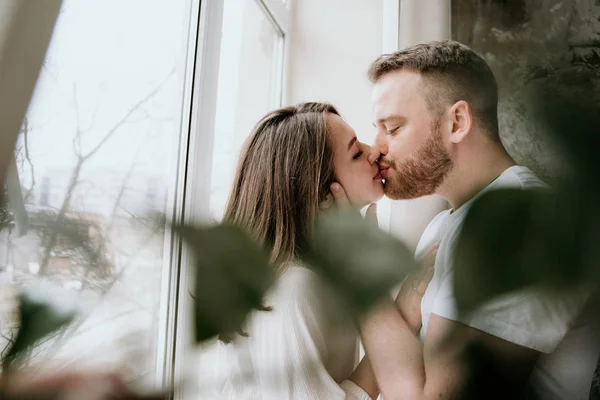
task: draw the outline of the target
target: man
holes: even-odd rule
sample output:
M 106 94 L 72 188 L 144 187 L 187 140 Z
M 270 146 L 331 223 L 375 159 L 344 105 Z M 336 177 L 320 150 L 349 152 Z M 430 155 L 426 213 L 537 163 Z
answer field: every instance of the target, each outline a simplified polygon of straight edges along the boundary
M 371 64 L 369 76 L 373 84 L 373 110 L 377 135 L 370 162 L 379 161 L 387 196 L 393 199 L 410 199 L 433 194 L 443 196 L 452 208 L 441 213 L 429 224 L 417 247 L 417 258 L 428 252 L 432 245 L 439 244 L 432 278 L 421 299 L 418 289 L 427 278 L 404 284 L 399 296 L 400 310 L 393 304 L 382 304 L 361 323 L 361 332 L 367 355 L 385 399 L 442 399 L 462 397 L 467 384 L 472 376 L 468 356 L 474 345 L 483 347 L 489 356 L 487 366 L 505 380 L 506 386 L 487 388 L 490 392 L 481 396 L 497 398 L 502 389 L 521 387 L 529 381 L 540 398 L 587 398 L 598 353 L 598 340 L 590 336 L 590 326 L 579 322 L 586 296 L 546 296 L 533 288 L 512 293 L 483 306 L 467 319 L 460 317 L 456 309 L 452 288 L 453 266 L 452 252 L 457 240 L 460 226 L 473 199 L 482 192 L 502 187 L 523 188 L 546 187 L 529 169 L 517 165 L 504 148 L 499 137 L 497 115 L 497 83 L 487 63 L 468 47 L 452 41 L 444 41 L 417 45 L 405 50 L 381 56 Z M 343 188 L 335 183 L 331 187 L 337 202 L 344 202 Z M 416 307 L 422 321 L 413 322 Z

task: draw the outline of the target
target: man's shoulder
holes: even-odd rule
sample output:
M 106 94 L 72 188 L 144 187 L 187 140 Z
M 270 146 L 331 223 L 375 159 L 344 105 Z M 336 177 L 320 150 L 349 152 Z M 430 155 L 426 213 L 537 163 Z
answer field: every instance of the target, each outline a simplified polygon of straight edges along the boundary
M 532 170 L 525 166 L 515 165 L 505 170 L 495 182 L 490 185 L 496 188 L 500 188 L 509 187 L 525 189 L 548 189 L 549 185 L 537 176 Z
M 417 257 L 431 246 L 435 242 L 440 243 L 442 252 L 451 251 L 454 243 L 458 240 L 459 235 L 462 225 L 470 207 L 478 196 L 477 196 L 455 211 L 447 209 L 437 214 L 428 225 L 424 231 L 417 247 L 416 254 Z M 479 193 L 481 194 L 489 190 L 514 188 L 526 190 L 533 189 L 550 189 L 550 186 L 536 175 L 532 170 L 524 166 L 516 165 L 507 169 L 493 182 Z
M 536 175 L 531 169 L 520 165 L 516 165 L 507 169 L 493 182 L 480 192 L 480 195 L 488 191 L 502 189 L 517 189 L 528 190 L 541 189 L 545 190 L 550 189 L 550 186 Z M 461 227 L 467 215 L 470 208 L 479 195 L 478 195 L 469 202 L 455 212 L 451 226 L 449 226 L 446 232 L 446 236 L 454 240 L 458 238 Z
M 422 252 L 427 252 L 431 245 L 435 243 L 440 241 L 442 236 L 444 236 L 441 231 L 447 220 L 451 215 L 450 210 L 444 210 L 436 215 L 427 226 L 423 232 L 421 236 L 415 252 L 416 258 L 420 258 Z

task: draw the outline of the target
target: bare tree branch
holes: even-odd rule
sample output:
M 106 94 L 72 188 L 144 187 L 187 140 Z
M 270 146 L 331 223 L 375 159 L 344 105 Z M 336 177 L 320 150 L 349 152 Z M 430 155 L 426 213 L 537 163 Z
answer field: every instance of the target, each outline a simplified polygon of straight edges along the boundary
M 29 135 L 30 129 L 29 122 L 26 116 L 24 119 L 22 131 L 23 135 L 25 159 L 26 159 L 29 165 L 31 173 L 31 186 L 27 191 L 25 195 L 25 200 L 26 202 L 33 191 L 35 186 L 35 176 L 34 165 L 30 157 L 29 146 Z
M 166 79 L 161 82 L 158 86 L 130 108 L 121 119 L 117 121 L 100 142 L 87 154 L 83 157 L 84 161 L 90 158 L 117 132 L 121 125 L 125 123 L 132 114 L 157 94 L 163 87 L 173 74 L 175 70 L 172 70 L 169 74 Z
M 14 334 L 15 334 L 13 329 L 12 329 L 8 331 L 9 336 L 11 337 L 8 336 L 4 333 L 0 333 L 0 336 L 4 339 L 5 339 L 7 343 L 6 344 L 0 353 L 0 365 L 4 365 L 4 362 L 5 354 L 14 343 Z
M 78 154 L 74 144 L 74 149 L 77 155 L 77 162 L 72 172 L 63 202 L 55 221 L 55 226 L 50 235 L 47 247 L 45 248 L 39 272 L 42 276 L 46 273 L 51 253 L 55 246 L 58 238 L 58 232 L 60 225 L 65 223 L 65 216 L 70 207 L 73 194 L 79 182 L 79 177 L 84 163 L 97 153 L 97 152 L 119 129 L 123 124 L 127 122 L 130 116 L 159 92 L 175 72 L 174 68 L 163 81 L 143 98 L 132 106 L 124 115 L 122 118 L 117 121 L 98 144 L 90 151 L 86 155 Z M 82 131 L 78 125 L 76 134 L 76 138 L 81 136 Z M 76 114 L 79 122 L 79 115 L 77 110 Z
M 81 136 L 83 132 L 81 125 L 81 119 L 78 105 L 77 94 L 77 87 L 76 83 L 73 83 L 72 96 L 73 106 L 75 115 L 76 123 L 76 131 L 75 135 L 72 140 L 73 151 L 78 158 L 82 158 L 81 147 Z

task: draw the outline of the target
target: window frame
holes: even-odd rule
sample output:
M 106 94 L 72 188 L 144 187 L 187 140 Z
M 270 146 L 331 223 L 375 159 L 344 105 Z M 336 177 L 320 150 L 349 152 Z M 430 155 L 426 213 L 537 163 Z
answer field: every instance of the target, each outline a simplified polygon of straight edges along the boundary
M 421 42 L 425 42 L 435 40 L 443 40 L 451 38 L 451 4 L 452 0 L 383 0 L 387 2 L 398 3 L 399 18 L 398 23 L 398 48 L 404 48 Z M 423 21 L 436 22 L 424 24 Z
M 180 131 L 180 140 L 176 165 L 176 178 L 172 180 L 168 192 L 167 206 L 165 212 L 168 221 L 174 223 L 180 223 L 183 219 L 186 196 L 187 164 L 189 149 L 192 137 L 192 120 L 197 117 L 193 111 L 194 94 L 198 92 L 196 78 L 201 71 L 197 67 L 197 59 L 199 50 L 200 28 L 202 22 L 201 17 L 207 13 L 201 8 L 206 6 L 207 1 L 195 0 L 190 0 L 190 15 L 188 31 L 187 59 L 185 67 L 183 101 Z M 174 234 L 168 225 L 165 227 L 163 259 L 158 330 L 156 369 L 155 374 L 155 389 L 159 390 L 174 385 L 176 381 L 175 377 L 176 369 L 175 359 L 178 316 L 178 295 L 181 267 L 180 263 L 182 251 L 181 242 Z
M 213 157 L 217 95 L 224 5 L 222 1 L 192 0 L 192 6 L 187 64 L 185 77 L 185 95 L 177 178 L 170 191 L 167 218 L 170 222 L 193 224 L 207 221 L 210 214 L 210 194 Z M 193 306 L 190 294 L 193 290 L 194 274 L 193 256 L 189 248 L 168 229 L 165 233 L 165 253 L 161 294 L 160 327 L 157 356 L 156 388 L 177 386 L 173 399 L 184 399 L 187 388 L 177 385 L 187 376 L 186 369 L 189 365 L 186 358 L 194 345 L 192 336 Z M 280 36 L 276 62 L 273 68 L 276 75 L 276 83 L 273 95 L 273 108 L 285 104 L 289 49 L 289 35 L 291 28 L 291 0 L 285 4 L 279 0 L 255 0 L 273 25 Z
M 288 7 L 290 6 L 290 0 L 285 4 L 280 0 L 255 0 L 263 11 L 265 15 L 279 35 L 277 52 L 278 62 L 273 66 L 277 84 L 275 86 L 272 95 L 273 102 L 271 108 L 276 108 L 282 106 L 285 102 L 285 77 L 288 54 L 289 35 L 291 24 L 291 13 Z

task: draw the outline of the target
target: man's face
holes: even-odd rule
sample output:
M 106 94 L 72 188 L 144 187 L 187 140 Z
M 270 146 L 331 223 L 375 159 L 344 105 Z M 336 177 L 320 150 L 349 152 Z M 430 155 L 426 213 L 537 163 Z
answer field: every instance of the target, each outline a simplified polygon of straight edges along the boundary
M 375 145 L 381 153 L 380 166 L 385 182 L 385 194 L 392 199 L 410 199 L 433 194 L 442 183 L 453 165 L 444 143 L 439 115 L 429 108 L 425 98 L 425 86 L 421 76 L 414 71 L 400 70 L 386 74 L 374 85 L 372 101 L 375 123 L 377 130 Z

